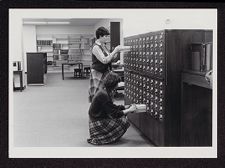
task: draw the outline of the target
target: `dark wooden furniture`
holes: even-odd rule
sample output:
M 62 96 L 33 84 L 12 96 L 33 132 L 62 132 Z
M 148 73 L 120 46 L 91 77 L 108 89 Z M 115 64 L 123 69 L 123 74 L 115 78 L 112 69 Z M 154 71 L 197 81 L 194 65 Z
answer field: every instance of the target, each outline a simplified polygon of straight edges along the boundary
M 112 71 L 116 73 L 116 75 L 117 73 L 120 78 L 123 83 L 124 81 L 124 69 L 122 68 L 118 69 L 113 69 Z
M 78 65 L 78 69 L 82 69 L 83 71 L 83 63 L 79 62 L 69 62 L 67 63 L 62 63 L 62 78 L 64 81 L 64 66 L 66 65 L 69 66 L 67 65 L 71 66 Z M 74 72 L 75 74 L 75 69 Z
M 119 68 L 117 69 L 113 69 L 113 72 L 117 74 L 118 74 L 118 75 L 120 78 L 121 82 L 124 82 L 124 69 L 123 68 Z M 116 93 L 117 95 L 119 90 L 124 90 L 124 85 L 121 85 L 117 87 L 115 91 Z
M 121 79 L 121 81 L 125 82 L 124 81 L 124 65 L 122 64 L 116 64 L 112 63 L 111 67 L 112 65 L 112 71 L 118 74 Z
M 185 62 L 190 62 L 191 51 L 190 48 L 191 43 L 198 42 L 204 42 L 208 40 L 207 31 L 203 30 L 164 30 L 160 31 L 137 35 L 125 38 L 125 45 L 132 46 L 132 50 L 124 55 L 125 73 L 124 71 L 125 89 L 125 104 L 136 103 L 147 104 L 147 113 L 131 114 L 128 117 L 133 124 L 157 146 L 180 146 L 181 118 L 181 72 L 183 68 L 191 66 Z
M 187 70 L 182 72 L 181 91 L 182 94 L 181 99 L 182 108 L 181 119 L 181 146 L 212 146 L 212 89 L 208 82 L 206 81 L 205 76 L 205 72 L 199 72 Z
M 120 45 L 120 22 L 110 22 L 110 51 L 112 52 L 116 46 Z M 120 58 L 120 53 L 118 53 L 117 57 L 112 61 L 115 62 L 119 60 Z
M 34 53 L 27 53 L 27 84 L 44 84 L 44 74 L 48 73 L 47 72 L 47 53 L 36 52 Z
M 23 71 L 19 70 L 17 71 L 13 71 L 13 88 L 14 90 L 18 90 L 22 91 L 24 89 L 23 80 Z M 18 78 L 19 81 L 17 81 Z M 18 85 L 19 83 L 19 87 Z
M 82 78 L 83 74 L 83 69 L 79 68 L 75 68 L 74 71 L 74 77 L 77 78 Z
M 88 67 L 84 67 L 84 73 L 86 77 L 90 77 L 89 76 L 91 72 L 91 69 L 89 65 Z
M 113 51 L 116 46 L 120 45 L 120 22 L 110 22 L 110 50 Z

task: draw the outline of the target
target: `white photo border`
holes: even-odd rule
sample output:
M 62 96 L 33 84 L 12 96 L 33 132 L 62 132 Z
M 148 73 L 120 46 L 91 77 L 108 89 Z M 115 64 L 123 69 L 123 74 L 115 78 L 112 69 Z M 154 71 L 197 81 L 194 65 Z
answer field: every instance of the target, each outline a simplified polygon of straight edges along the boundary
M 120 9 L 46 9 L 17 9 L 9 9 L 9 84 L 9 158 L 217 158 L 217 9 Z M 13 112 L 13 91 L 12 84 L 13 78 L 12 76 L 13 72 L 12 68 L 13 56 L 16 52 L 22 53 L 22 48 L 21 50 L 15 47 L 19 44 L 21 45 L 21 41 L 16 38 L 21 36 L 21 31 L 20 26 L 22 26 L 22 19 L 27 18 L 104 18 L 119 18 L 124 19 L 123 22 L 126 22 L 126 18 L 132 17 L 133 21 L 139 17 L 145 16 L 148 20 L 148 16 L 157 12 L 163 16 L 167 17 L 167 15 L 172 13 L 177 16 L 180 16 L 184 18 L 189 18 L 184 26 L 177 27 L 176 29 L 213 29 L 213 101 L 212 128 L 213 132 L 212 147 L 71 147 L 67 148 L 61 147 L 15 147 L 13 143 Z M 162 29 L 167 28 L 163 24 Z M 154 28 L 154 21 L 151 22 Z M 204 25 L 200 22 L 204 20 Z M 125 29 L 123 34 L 126 36 Z M 203 20 L 197 20 L 199 19 L 205 19 Z M 195 22 L 193 25 L 192 22 Z M 196 21 L 200 23 L 196 23 Z

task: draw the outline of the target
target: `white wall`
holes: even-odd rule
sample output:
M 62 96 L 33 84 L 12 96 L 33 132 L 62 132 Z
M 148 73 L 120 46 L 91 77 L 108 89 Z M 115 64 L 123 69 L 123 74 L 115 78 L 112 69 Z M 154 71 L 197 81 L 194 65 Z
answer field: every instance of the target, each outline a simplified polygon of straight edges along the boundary
M 92 26 L 77 26 L 61 25 L 46 25 L 48 26 L 40 25 L 42 26 L 37 26 L 37 35 L 50 34 L 50 35 L 53 34 L 51 35 L 58 34 L 89 34 L 93 33 L 93 31 L 94 27 Z
M 9 58 L 12 58 L 12 61 L 22 61 L 22 53 L 23 55 L 22 46 L 22 20 L 20 16 L 18 16 L 16 12 L 10 12 L 9 16 L 11 19 L 9 21 L 9 56 L 12 56 Z M 12 66 L 10 62 L 10 67 Z
M 21 34 L 22 19 L 27 17 L 32 18 L 85 18 L 103 18 L 107 19 L 115 18 L 122 19 L 123 23 L 121 26 L 122 32 L 121 30 L 122 36 L 120 37 L 125 37 L 146 32 L 164 29 L 168 28 L 179 29 L 212 29 L 216 30 L 216 26 L 217 22 L 216 18 L 217 14 L 215 9 L 65 9 L 14 9 L 10 11 L 10 22 L 14 24 L 9 28 L 13 30 L 10 31 L 12 46 L 12 58 L 15 60 L 20 60 L 22 57 L 22 48 L 21 43 L 22 39 Z M 37 27 L 37 34 L 42 33 L 53 33 L 53 30 L 46 27 Z M 89 31 L 94 32 L 95 27 L 93 28 L 87 28 L 78 29 L 84 32 Z M 77 28 L 72 28 L 68 27 L 64 29 L 69 32 L 76 32 Z M 62 28 L 58 28 L 55 27 L 54 33 L 63 33 L 59 30 Z M 171 20 L 171 24 L 166 24 L 165 20 L 169 18 Z M 106 21 L 104 21 L 100 24 L 102 24 Z
M 209 10 L 193 9 L 152 9 L 146 10 L 137 10 L 137 12 L 128 12 L 128 14 L 124 15 L 123 20 L 124 18 L 124 28 L 123 26 L 124 33 L 124 37 L 130 36 L 132 35 L 145 33 L 153 31 L 156 31 L 164 29 L 211 29 L 215 28 L 212 23 L 216 23 L 215 16 L 216 15 L 210 15 L 212 14 Z M 171 20 L 169 21 L 171 22 L 166 22 L 167 19 Z
M 26 73 L 27 69 L 27 60 L 26 53 L 29 52 L 37 52 L 36 37 L 36 26 L 34 25 L 24 25 L 23 28 L 23 53 L 24 69 Z

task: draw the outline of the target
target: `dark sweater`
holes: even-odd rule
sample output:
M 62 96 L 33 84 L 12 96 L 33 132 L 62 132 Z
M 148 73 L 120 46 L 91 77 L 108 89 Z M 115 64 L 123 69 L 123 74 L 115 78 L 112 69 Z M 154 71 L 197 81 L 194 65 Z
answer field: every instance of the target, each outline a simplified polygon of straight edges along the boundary
M 110 63 L 106 64 L 104 64 L 96 58 L 96 57 L 92 52 L 92 68 L 98 71 L 98 72 L 105 73 L 107 71 L 108 71 L 109 68 L 111 64 Z M 96 45 L 100 48 L 105 56 L 107 56 L 107 54 L 100 45 L 99 45 L 95 43 L 93 47 Z
M 97 120 L 113 118 L 119 118 L 123 116 L 124 114 L 122 110 L 123 110 L 126 108 L 122 105 L 117 105 L 113 104 L 112 100 L 109 96 L 107 92 L 103 89 L 100 89 L 95 95 L 91 104 L 91 105 L 89 109 L 89 115 L 92 120 Z

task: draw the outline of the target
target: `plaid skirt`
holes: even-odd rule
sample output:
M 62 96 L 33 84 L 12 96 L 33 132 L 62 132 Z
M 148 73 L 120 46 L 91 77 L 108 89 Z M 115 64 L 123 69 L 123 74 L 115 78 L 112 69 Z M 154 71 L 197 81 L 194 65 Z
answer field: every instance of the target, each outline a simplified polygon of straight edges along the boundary
M 112 143 L 116 141 L 122 136 L 123 136 L 125 132 L 126 132 L 130 125 L 126 116 L 124 116 L 120 118 L 110 119 L 106 119 L 95 121 L 89 120 L 89 126 L 90 138 L 86 140 L 88 141 L 86 142 L 96 145 L 100 145 Z
M 88 89 L 89 97 L 89 102 L 92 102 L 92 100 L 95 94 L 103 85 L 103 81 L 104 77 L 108 74 L 108 71 L 104 73 L 99 72 L 93 69 L 91 69 L 90 78 L 89 91 Z

